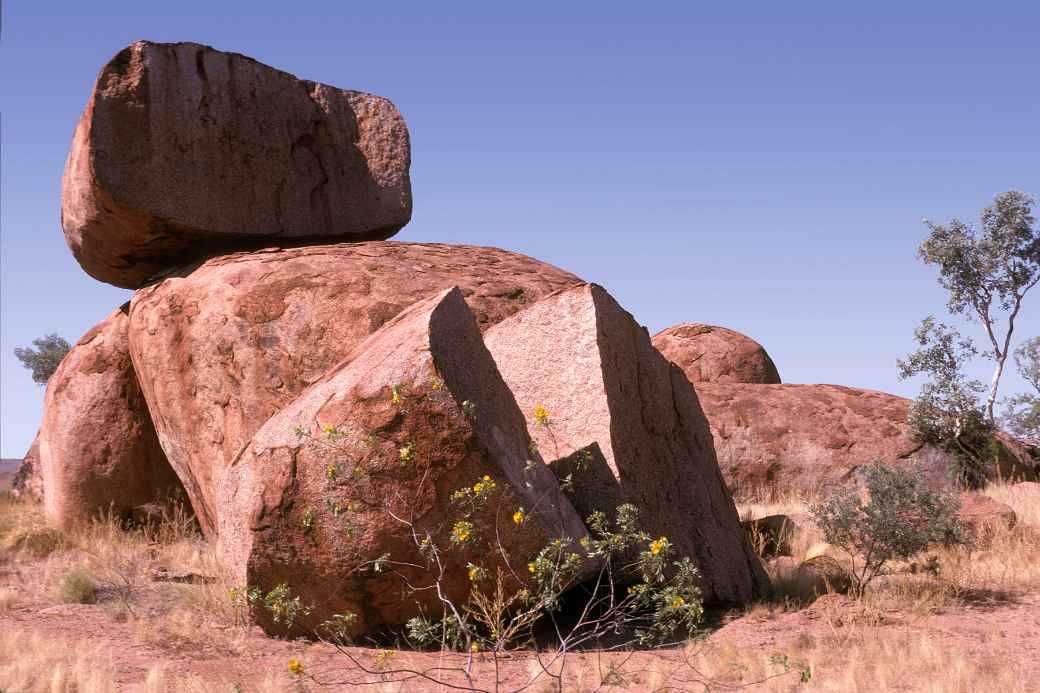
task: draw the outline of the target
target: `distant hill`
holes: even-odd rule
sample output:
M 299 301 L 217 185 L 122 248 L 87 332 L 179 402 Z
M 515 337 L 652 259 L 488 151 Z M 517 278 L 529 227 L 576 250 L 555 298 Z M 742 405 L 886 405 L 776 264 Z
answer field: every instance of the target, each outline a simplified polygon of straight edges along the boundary
M 16 470 L 21 463 L 21 459 L 0 459 L 0 492 L 9 488 Z

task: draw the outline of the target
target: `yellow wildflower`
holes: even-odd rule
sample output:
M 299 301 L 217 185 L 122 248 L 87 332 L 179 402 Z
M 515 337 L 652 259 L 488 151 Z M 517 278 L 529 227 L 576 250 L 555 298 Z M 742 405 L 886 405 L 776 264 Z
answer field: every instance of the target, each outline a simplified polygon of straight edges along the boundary
M 528 567 L 529 572 L 533 574 L 536 572 L 536 565 L 534 562 L 530 562 L 527 567 Z
M 520 508 L 513 514 L 512 519 L 515 525 L 522 525 L 526 518 L 523 508 Z
M 663 549 L 667 548 L 668 542 L 667 537 L 661 537 L 651 542 L 650 547 L 650 551 L 652 555 L 659 555 Z
M 534 417 L 536 424 L 543 426 L 549 425 L 549 413 L 543 405 L 537 404 L 534 410 Z
M 304 673 L 304 667 L 302 662 L 297 659 L 293 658 L 288 661 L 288 668 L 290 672 L 294 675 L 299 676 Z
M 393 404 L 399 404 L 402 402 L 399 389 L 399 385 L 393 385 L 391 389 L 392 389 L 392 393 L 391 400 Z
M 671 603 L 671 607 L 675 609 L 682 607 L 685 603 L 684 598 L 680 596 L 676 596 Z
M 471 582 L 475 582 L 480 576 L 480 569 L 477 565 L 470 564 L 468 571 L 468 577 Z
M 484 475 L 481 480 L 474 484 L 472 488 L 473 492 L 478 495 L 486 490 L 490 493 L 496 491 L 496 486 L 490 475 Z
M 470 647 L 470 651 L 474 653 L 478 652 L 479 650 L 479 645 L 475 642 L 473 642 Z
M 430 386 L 432 390 L 440 390 L 443 386 L 443 381 L 438 378 L 434 378 L 431 382 Z
M 336 429 L 335 425 L 331 424 L 325 424 L 321 427 L 325 434 L 331 435 L 336 433 Z
M 415 457 L 415 447 L 413 443 L 409 442 L 408 444 L 400 448 L 399 449 L 399 459 L 402 464 L 410 461 Z
M 464 543 L 469 540 L 472 535 L 473 529 L 473 525 L 470 521 L 461 520 L 456 522 L 452 530 L 452 541 L 459 544 Z

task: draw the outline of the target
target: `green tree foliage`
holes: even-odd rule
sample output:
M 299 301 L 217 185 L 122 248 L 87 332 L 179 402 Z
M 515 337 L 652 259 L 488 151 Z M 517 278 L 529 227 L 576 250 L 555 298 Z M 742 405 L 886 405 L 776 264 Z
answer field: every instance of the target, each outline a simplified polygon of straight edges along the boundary
M 812 506 L 811 511 L 824 534 L 826 541 L 845 550 L 851 558 L 849 573 L 856 593 L 860 595 L 873 579 L 881 574 L 886 564 L 895 559 L 908 559 L 935 543 L 956 543 L 963 540 L 963 528 L 956 516 L 960 503 L 954 494 L 930 490 L 920 469 L 904 465 L 892 466 L 878 461 L 866 469 L 865 482 L 869 500 L 864 502 L 858 487 L 840 491 L 823 502 Z
M 1004 424 L 1009 431 L 1040 445 L 1040 337 L 1033 337 L 1022 344 L 1014 353 L 1014 360 L 1022 377 L 1031 385 L 1035 393 L 1023 393 L 1007 399 L 1004 420 Z
M 68 342 L 56 334 L 49 334 L 32 341 L 35 348 L 15 348 L 14 352 L 25 368 L 31 370 L 33 381 L 44 386 L 56 370 L 61 361 L 71 348 Z
M 1040 281 L 1040 239 L 1032 213 L 1033 197 L 1015 190 L 997 194 L 993 204 L 982 211 L 978 227 L 955 219 L 946 225 L 925 221 L 931 232 L 919 249 L 919 256 L 926 264 L 936 265 L 939 271 L 939 283 L 947 290 L 949 297 L 947 305 L 951 313 L 978 321 L 985 331 L 990 346 L 982 353 L 996 363 L 985 405 L 985 418 L 992 424 L 994 420 L 993 409 L 1015 326 L 1026 293 Z
M 919 440 L 939 445 L 952 454 L 955 463 L 953 473 L 959 482 L 971 487 L 981 486 L 985 481 L 993 430 L 985 415 L 981 399 L 986 387 L 980 381 L 966 378 L 961 367 L 977 354 L 975 347 L 954 328 L 928 317 L 914 333 L 919 348 L 904 360 L 897 361 L 901 379 L 923 374 L 929 377 L 910 409 L 909 424 Z

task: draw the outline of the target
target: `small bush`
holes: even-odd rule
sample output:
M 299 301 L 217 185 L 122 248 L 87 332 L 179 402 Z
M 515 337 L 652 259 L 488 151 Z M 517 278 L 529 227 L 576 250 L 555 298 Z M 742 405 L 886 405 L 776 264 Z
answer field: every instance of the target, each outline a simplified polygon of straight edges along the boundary
M 290 631 L 297 621 L 309 615 L 311 609 L 302 603 L 299 596 L 293 596 L 288 585 L 284 583 L 280 583 L 271 590 L 265 594 L 259 587 L 253 587 L 247 593 L 247 601 L 252 606 L 265 609 L 274 623 L 282 625 L 286 631 Z
M 920 468 L 904 466 L 892 466 L 876 462 L 866 469 L 865 478 L 869 501 L 865 503 L 857 489 L 847 489 L 812 507 L 811 511 L 829 543 L 846 551 L 851 557 L 850 575 L 854 592 L 860 595 L 870 582 L 881 573 L 886 563 L 896 558 L 907 559 L 935 543 L 953 544 L 963 542 L 963 528 L 956 516 L 960 504 L 955 495 L 929 489 Z
M 91 604 L 97 602 L 96 586 L 93 578 L 89 572 L 82 568 L 73 568 L 62 577 L 60 584 L 60 592 L 63 602 L 69 603 Z
M 8 533 L 4 543 L 10 551 L 22 551 L 38 558 L 44 557 L 62 548 L 65 543 L 65 536 L 60 530 L 45 526 L 30 526 L 17 528 Z

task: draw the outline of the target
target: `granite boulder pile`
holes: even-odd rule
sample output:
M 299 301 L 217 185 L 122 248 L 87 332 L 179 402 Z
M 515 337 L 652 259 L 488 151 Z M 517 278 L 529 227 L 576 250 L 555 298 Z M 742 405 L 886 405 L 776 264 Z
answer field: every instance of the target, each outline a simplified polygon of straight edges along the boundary
M 693 384 L 710 426 L 719 466 L 732 492 L 739 497 L 785 496 L 816 497 L 858 480 L 858 472 L 876 460 L 921 466 L 933 486 L 953 485 L 956 462 L 950 453 L 938 446 L 917 441 L 907 421 L 911 401 L 885 392 L 827 384 L 781 384 L 775 367 L 763 348 L 745 335 L 713 326 L 683 324 L 663 331 L 654 337 L 655 347 L 682 369 Z M 995 462 L 989 470 L 991 477 L 1014 481 L 1036 479 L 1040 468 L 1017 441 L 998 433 Z
M 287 582 L 312 610 L 297 626 L 306 629 L 347 610 L 355 614 L 352 636 L 399 624 L 438 604 L 431 591 L 404 589 L 431 584 L 417 530 L 464 545 L 465 551 L 439 563 L 440 587 L 455 600 L 504 566 L 518 588 L 528 580 L 524 564 L 551 541 L 576 548 L 587 535 L 582 512 L 633 503 L 655 536 L 668 536 L 700 569 L 704 597 L 713 602 L 745 603 L 769 591 L 768 580 L 750 547 L 718 467 L 707 420 L 686 377 L 654 348 L 646 331 L 603 289 L 535 259 L 493 248 L 388 241 L 411 218 L 409 131 L 387 99 L 298 79 L 245 57 L 194 44 L 136 42 L 116 55 L 102 70 L 74 137 L 63 180 L 62 221 L 69 247 L 88 275 L 137 292 L 77 344 L 48 385 L 39 444 L 45 506 L 52 521 L 67 527 L 109 510 L 130 514 L 138 504 L 183 493 L 208 537 L 220 544 L 241 585 L 268 592 Z M 495 501 L 459 525 L 456 500 L 494 489 Z M 596 460 L 596 478 L 561 484 L 563 469 L 584 470 L 586 458 Z M 557 451 L 540 428 L 547 407 L 561 426 Z M 365 572 L 388 554 L 397 562 L 391 573 Z M 274 625 L 259 608 L 254 615 L 269 629 Z M 567 389 L 584 388 L 584 406 Z

